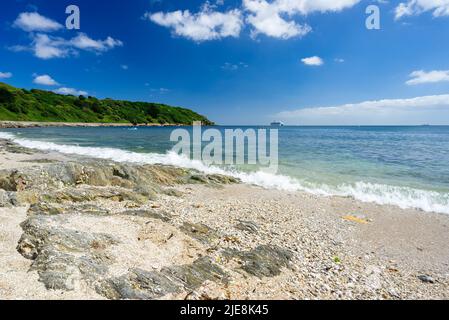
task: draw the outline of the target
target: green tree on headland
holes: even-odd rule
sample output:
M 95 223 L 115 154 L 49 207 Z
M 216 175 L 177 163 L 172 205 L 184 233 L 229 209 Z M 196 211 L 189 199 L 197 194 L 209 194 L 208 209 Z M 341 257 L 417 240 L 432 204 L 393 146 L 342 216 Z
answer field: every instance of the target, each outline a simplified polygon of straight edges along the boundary
M 19 89 L 0 82 L 0 120 L 11 121 L 67 122 L 100 123 L 121 123 L 144 124 L 179 124 L 188 125 L 195 121 L 201 121 L 206 125 L 213 124 L 210 120 L 192 110 L 155 103 L 126 101 L 109 99 L 98 99 L 94 97 L 63 95 L 36 89 L 31 90 Z

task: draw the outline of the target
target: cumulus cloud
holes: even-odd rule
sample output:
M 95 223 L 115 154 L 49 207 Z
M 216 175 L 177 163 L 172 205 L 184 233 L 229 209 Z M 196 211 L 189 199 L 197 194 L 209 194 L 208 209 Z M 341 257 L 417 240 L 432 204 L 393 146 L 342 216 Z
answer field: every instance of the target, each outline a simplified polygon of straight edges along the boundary
M 51 86 L 55 86 L 59 85 L 59 83 L 55 81 L 52 77 L 46 74 L 42 75 L 35 75 L 33 82 L 34 83 L 40 85 Z
M 324 62 L 321 57 L 315 56 L 311 56 L 313 57 L 309 57 L 301 59 L 301 60 L 305 65 L 312 66 L 320 66 L 324 64 Z
M 278 5 L 278 1 L 271 3 L 265 1 L 255 0 L 243 0 L 244 8 L 250 13 L 246 20 L 253 28 L 251 32 L 253 38 L 260 34 L 262 34 L 276 38 L 288 39 L 297 36 L 303 36 L 311 31 L 311 27 L 306 24 L 302 25 L 298 24 L 294 21 L 287 21 L 282 16 L 283 13 L 288 13 Z M 288 11 L 293 11 L 289 9 Z
M 0 72 L 0 79 L 7 79 L 12 77 L 13 76 L 12 73 L 8 72 Z
M 41 59 L 45 59 L 62 58 L 78 54 L 79 50 L 90 51 L 99 54 L 108 51 L 117 47 L 123 46 L 122 42 L 109 36 L 104 40 L 95 40 L 91 38 L 84 33 L 80 33 L 76 36 L 70 39 L 54 36 L 47 35 L 46 33 L 59 30 L 64 27 L 56 22 L 35 12 L 25 12 L 20 14 L 13 24 L 14 27 L 19 28 L 30 33 L 29 36 L 32 42 L 28 45 L 14 45 L 8 49 L 15 51 L 28 51 L 33 52 L 35 56 Z
M 165 13 L 161 12 L 153 13 L 146 13 L 144 17 L 157 24 L 172 29 L 173 34 L 191 39 L 195 41 L 202 41 L 218 39 L 226 37 L 238 37 L 245 22 L 251 26 L 251 34 L 253 38 L 260 34 L 275 38 L 284 39 L 303 36 L 309 33 L 312 29 L 307 23 L 299 23 L 294 20 L 295 15 L 305 16 L 312 13 L 338 12 L 351 7 L 360 2 L 360 0 L 275 0 L 271 1 L 263 0 L 242 0 L 242 10 L 236 9 L 225 12 L 216 11 L 217 5 L 211 5 L 206 1 L 199 13 L 192 14 L 189 10 L 181 11 L 181 10 Z
M 393 99 L 375 100 L 352 104 L 347 104 L 328 107 L 306 108 L 290 111 L 279 112 L 275 117 L 289 124 L 316 125 L 401 125 L 424 124 L 428 123 L 437 124 L 449 124 L 449 94 L 443 95 L 424 96 L 408 99 Z
M 51 37 L 45 34 L 37 34 L 33 36 L 33 40 L 31 46 L 31 51 L 33 51 L 35 56 L 39 58 L 44 59 L 61 58 L 66 57 L 72 52 L 67 44 L 67 41 L 62 38 L 56 37 Z
M 415 85 L 429 83 L 435 83 L 449 81 L 449 70 L 436 70 L 427 72 L 422 70 L 418 70 L 411 73 L 410 76 L 411 79 L 406 82 L 406 84 L 411 85 Z
M 219 39 L 227 37 L 238 37 L 240 33 L 243 24 L 240 10 L 235 9 L 225 12 L 220 12 L 216 11 L 206 3 L 198 13 L 192 13 L 188 10 L 182 11 L 181 10 L 165 13 L 161 12 L 153 13 L 146 13 L 144 17 L 157 24 L 171 29 L 173 34 L 179 36 L 187 38 L 198 42 Z
M 50 32 L 59 30 L 63 28 L 61 24 L 51 19 L 45 17 L 36 12 L 24 12 L 19 14 L 13 25 L 14 27 L 19 28 L 25 31 L 30 32 Z
M 260 33 L 271 37 L 285 39 L 304 36 L 312 30 L 310 26 L 304 23 L 300 24 L 293 20 L 293 16 L 298 15 L 306 16 L 311 13 L 320 12 L 320 13 L 329 12 L 338 12 L 351 7 L 361 1 L 359 0 L 276 0 L 269 2 L 265 0 L 243 0 L 243 7 L 249 14 L 246 20 L 253 28 L 252 35 L 256 36 Z
M 395 12 L 395 18 L 399 19 L 405 16 L 409 16 L 418 15 L 422 13 L 431 11 L 434 17 L 438 17 L 445 16 L 449 16 L 449 0 L 409 0 L 406 2 L 402 2 L 396 7 Z
M 36 57 L 44 60 L 56 58 L 63 58 L 78 54 L 80 50 L 88 51 L 100 54 L 109 51 L 124 44 L 120 41 L 109 37 L 104 40 L 94 40 L 83 33 L 78 34 L 77 36 L 69 40 L 59 37 L 51 36 L 41 33 L 31 34 L 32 41 L 29 46 L 14 46 L 9 49 L 16 51 L 31 51 Z
M 52 91 L 58 94 L 67 95 L 71 95 L 78 96 L 83 95 L 81 96 L 86 96 L 89 94 L 85 91 L 81 91 L 73 88 L 62 87 Z
M 70 45 L 74 47 L 79 49 L 92 51 L 97 52 L 104 52 L 117 47 L 123 46 L 123 43 L 119 40 L 113 39 L 112 37 L 108 37 L 104 40 L 94 40 L 89 37 L 85 33 L 81 33 L 77 36 L 70 40 Z

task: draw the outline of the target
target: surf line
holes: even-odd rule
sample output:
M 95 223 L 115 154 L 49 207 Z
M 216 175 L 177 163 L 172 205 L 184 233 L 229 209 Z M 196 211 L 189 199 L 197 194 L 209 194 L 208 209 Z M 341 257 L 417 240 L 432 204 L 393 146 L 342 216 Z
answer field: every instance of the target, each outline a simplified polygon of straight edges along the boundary
M 171 149 L 174 153 L 183 155 L 187 158 L 193 158 L 193 160 L 198 160 L 208 165 L 258 165 L 266 172 L 276 174 L 278 170 L 279 159 L 278 158 L 278 129 L 260 129 L 249 128 L 245 130 L 239 128 L 219 130 L 215 128 L 202 129 L 201 122 L 194 122 L 192 131 L 185 128 L 179 128 L 172 131 L 170 137 L 170 141 L 178 143 Z M 205 147 L 202 143 L 206 143 Z

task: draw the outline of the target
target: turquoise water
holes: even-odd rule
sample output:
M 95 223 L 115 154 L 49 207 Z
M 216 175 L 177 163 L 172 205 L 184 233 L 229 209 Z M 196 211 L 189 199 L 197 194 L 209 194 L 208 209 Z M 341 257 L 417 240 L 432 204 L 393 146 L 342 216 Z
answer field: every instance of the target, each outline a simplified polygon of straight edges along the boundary
M 318 194 L 351 196 L 360 200 L 440 212 L 449 213 L 449 126 L 421 126 L 419 127 L 284 127 L 279 129 L 279 170 L 277 175 L 263 174 L 253 167 L 211 168 L 177 158 L 166 153 L 175 145 L 168 140 L 173 128 L 141 128 L 134 130 L 127 128 L 39 128 L 2 130 L 11 138 L 22 144 L 48 150 L 82 154 L 121 161 L 126 161 L 170 164 L 196 168 L 208 172 L 231 172 L 246 182 L 261 185 L 265 187 L 289 190 L 302 190 Z M 219 127 L 221 131 L 228 127 Z M 244 129 L 258 127 L 240 127 Z

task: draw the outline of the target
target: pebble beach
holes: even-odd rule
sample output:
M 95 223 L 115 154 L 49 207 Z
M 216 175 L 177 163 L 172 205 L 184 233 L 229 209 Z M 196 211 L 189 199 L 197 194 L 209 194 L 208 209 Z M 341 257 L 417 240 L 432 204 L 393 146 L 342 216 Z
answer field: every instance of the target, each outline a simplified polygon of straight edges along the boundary
M 289 299 L 448 299 L 449 292 L 449 215 L 361 202 L 348 197 L 323 197 L 300 192 L 269 190 L 241 183 L 231 178 L 207 175 L 173 167 L 116 163 L 23 148 L 3 139 L 0 148 L 0 299 Z

